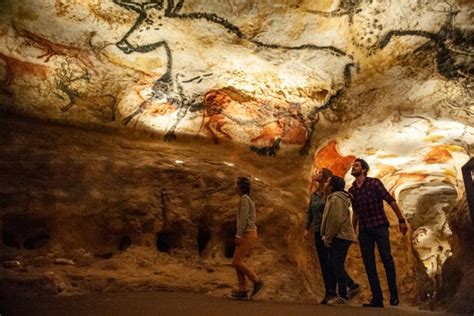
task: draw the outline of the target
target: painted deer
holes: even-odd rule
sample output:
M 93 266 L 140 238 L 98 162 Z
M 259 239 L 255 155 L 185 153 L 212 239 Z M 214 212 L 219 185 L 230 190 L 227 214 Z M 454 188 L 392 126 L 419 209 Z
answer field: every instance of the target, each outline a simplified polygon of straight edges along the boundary
M 124 119 L 124 123 L 128 124 L 133 118 L 140 114 L 155 100 L 162 98 L 164 94 L 175 93 L 185 99 L 187 94 L 184 85 L 174 82 L 174 68 L 187 69 L 194 67 L 201 71 L 208 71 L 215 74 L 224 73 L 232 73 L 243 69 L 250 74 L 259 72 L 259 76 L 274 76 L 267 69 L 274 69 L 275 65 L 271 60 L 271 55 L 283 61 L 278 67 L 283 71 L 293 71 L 294 65 L 302 65 L 301 60 L 306 60 L 305 67 L 313 72 L 320 68 L 321 53 L 327 55 L 341 64 L 341 74 L 347 77 L 345 70 L 348 64 L 352 64 L 352 58 L 343 51 L 333 46 L 319 46 L 311 44 L 292 46 L 265 43 L 250 37 L 245 34 L 235 25 L 215 14 L 198 12 L 188 13 L 181 12 L 185 0 L 181 0 L 176 3 L 172 0 L 159 0 L 140 3 L 126 0 L 113 0 L 113 2 L 128 10 L 138 13 L 136 21 L 127 32 L 115 45 L 125 54 L 138 53 L 147 53 L 161 48 L 166 55 L 166 69 L 159 79 L 155 82 L 149 99 L 141 103 L 138 108 Z M 191 100 L 182 100 L 175 103 L 178 113 L 171 129 L 166 132 L 165 141 L 174 139 L 174 130 L 190 107 L 202 103 L 202 98 L 210 87 L 202 87 L 201 97 L 192 96 Z M 187 60 L 193 60 L 193 66 L 176 58 L 185 49 Z M 248 60 L 254 62 L 244 66 L 240 65 L 236 69 L 235 60 Z M 197 37 L 211 40 L 204 45 Z M 188 49 L 194 46 L 199 46 L 199 50 Z M 308 118 L 315 117 L 314 113 L 310 113 Z M 265 54 L 258 58 L 254 58 L 260 54 Z M 181 92 L 177 91 L 181 85 Z M 310 112 L 318 112 L 314 109 Z M 191 33 L 196 34 L 191 37 Z
M 64 94 L 57 94 L 59 98 L 64 99 L 63 95 L 67 98 L 68 104 L 61 108 L 61 111 L 66 112 L 75 106 L 91 111 L 97 118 L 104 122 L 115 121 L 115 111 L 116 99 L 112 94 L 90 93 L 81 92 L 76 88 L 73 87 L 76 82 L 89 83 L 90 75 L 87 69 L 82 68 L 74 70 L 71 66 L 71 62 L 68 58 L 67 60 L 59 64 L 57 68 L 55 69 L 56 73 L 54 78 L 54 82 L 57 89 L 61 91 Z

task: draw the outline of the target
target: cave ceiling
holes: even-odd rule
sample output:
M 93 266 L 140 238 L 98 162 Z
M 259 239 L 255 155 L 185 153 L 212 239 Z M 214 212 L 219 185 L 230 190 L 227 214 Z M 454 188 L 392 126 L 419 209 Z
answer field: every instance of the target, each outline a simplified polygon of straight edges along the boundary
M 381 120 L 393 112 L 425 113 L 435 118 L 443 117 L 472 125 L 473 106 L 471 97 L 472 53 L 471 7 L 466 3 L 409 1 L 401 3 L 385 1 L 177 1 L 3 1 L 0 39 L 1 107 L 31 116 L 71 122 L 92 123 L 151 130 L 164 135 L 169 142 L 184 134 L 204 136 L 217 143 L 222 140 L 263 147 L 272 145 L 278 137 L 283 145 L 308 146 L 313 133 L 328 126 L 348 122 Z
M 116 127 L 127 130 L 146 130 L 163 136 L 163 141 L 178 141 L 182 135 L 203 137 L 214 143 L 228 142 L 242 144 L 263 155 L 275 155 L 278 150 L 297 149 L 303 155 L 316 151 L 330 141 L 351 143 L 345 155 L 383 157 L 375 153 L 385 150 L 407 162 L 398 166 L 404 169 L 414 158 L 420 167 L 434 163 L 419 156 L 420 144 L 413 145 L 414 140 L 433 150 L 442 146 L 447 156 L 460 152 L 466 154 L 455 165 L 472 154 L 474 102 L 472 98 L 473 52 L 472 5 L 467 1 L 407 1 L 401 2 L 366 0 L 317 1 L 127 1 L 123 0 L 87 1 L 2 1 L 0 37 L 0 105 L 2 110 L 27 116 L 79 125 Z M 424 137 L 416 138 L 419 129 L 425 130 Z M 411 120 L 409 129 L 403 121 Z

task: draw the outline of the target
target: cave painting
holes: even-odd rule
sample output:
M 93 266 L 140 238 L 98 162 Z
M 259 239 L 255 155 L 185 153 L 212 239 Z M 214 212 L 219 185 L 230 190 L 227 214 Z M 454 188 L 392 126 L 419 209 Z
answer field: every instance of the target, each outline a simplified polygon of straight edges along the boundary
M 474 33 L 471 29 L 462 29 L 455 26 L 455 20 L 460 11 L 455 4 L 447 1 L 439 2 L 448 6 L 441 10 L 429 10 L 433 12 L 438 12 L 446 14 L 446 21 L 437 32 L 415 29 L 391 29 L 384 25 L 389 21 L 384 12 L 387 8 L 388 4 L 381 2 L 377 3 L 370 1 L 365 2 L 356 0 L 345 0 L 339 2 L 339 7 L 333 11 L 327 12 L 315 10 L 306 11 L 321 16 L 331 18 L 338 18 L 342 16 L 348 16 L 349 28 L 353 30 L 352 43 L 357 47 L 364 50 L 366 54 L 371 55 L 384 48 L 396 37 L 409 36 L 424 37 L 429 41 L 417 48 L 414 52 L 430 50 L 434 48 L 436 52 L 435 58 L 438 72 L 447 79 L 472 79 L 474 72 L 472 57 L 474 49 L 472 38 Z M 367 16 L 363 11 L 370 12 Z
M 347 173 L 351 167 L 356 157 L 352 155 L 344 156 L 339 152 L 338 148 L 338 144 L 336 140 L 332 140 L 319 150 L 315 156 L 314 163 L 314 168 L 319 169 L 326 168 L 332 171 L 334 175 L 344 178 Z
M 151 93 L 149 97 L 141 102 L 141 104 L 130 114 L 123 120 L 126 125 L 131 122 L 133 118 L 142 113 L 154 103 L 164 104 L 174 106 L 177 111 L 177 113 L 174 121 L 168 129 L 164 137 L 164 141 L 172 141 L 176 139 L 175 131 L 179 123 L 186 115 L 189 109 L 198 109 L 202 107 L 199 94 L 185 93 L 185 86 L 194 80 L 181 80 L 182 75 L 178 73 L 174 77 L 176 78 L 172 79 L 171 72 L 166 72 L 159 80 L 155 81 L 151 89 Z M 169 62 L 171 59 L 171 55 L 170 55 Z
M 322 17 L 339 19 L 341 17 L 347 17 L 348 24 L 347 26 L 351 33 L 351 41 L 354 46 L 362 50 L 367 55 L 373 55 L 379 48 L 377 45 L 379 34 L 384 28 L 384 23 L 386 19 L 384 16 L 385 6 L 389 4 L 386 2 L 378 2 L 358 0 L 341 0 L 339 3 L 338 8 L 332 11 L 324 11 L 307 9 L 306 12 L 317 15 Z
M 342 93 L 342 88 L 334 95 L 328 95 L 327 91 L 321 91 L 320 97 L 325 99 L 323 105 L 314 109 L 308 116 L 304 116 L 300 103 L 274 103 L 263 100 L 259 100 L 232 88 L 225 88 L 217 90 L 211 90 L 206 94 L 202 103 L 202 120 L 199 131 L 209 134 L 216 145 L 221 137 L 228 140 L 233 140 L 230 130 L 237 125 L 241 128 L 247 128 L 251 130 L 246 133 L 250 136 L 249 142 L 252 144 L 249 149 L 260 155 L 269 156 L 275 156 L 280 147 L 280 143 L 303 145 L 299 154 L 306 155 L 309 151 L 312 134 L 319 119 L 319 113 L 324 110 L 330 108 Z
M 69 58 L 65 61 L 60 63 L 55 70 L 54 85 L 62 94 L 56 93 L 59 98 L 64 100 L 64 95 L 67 99 L 68 104 L 61 108 L 61 111 L 66 112 L 70 110 L 73 106 L 77 106 L 82 109 L 90 111 L 94 116 L 103 122 L 115 121 L 115 112 L 116 98 L 111 94 L 104 94 L 100 92 L 93 93 L 91 88 L 86 92 L 81 92 L 75 85 L 75 83 L 90 84 L 90 80 L 91 76 L 87 68 L 75 67 L 72 65 L 74 64 Z
M 86 49 L 78 48 L 70 45 L 58 43 L 28 30 L 22 25 L 12 21 L 12 27 L 18 47 L 25 50 L 31 47 L 35 49 L 32 57 L 21 56 L 27 59 L 37 59 L 38 63 L 23 60 L 0 52 L 0 59 L 5 63 L 5 72 L 4 79 L 0 81 L 0 90 L 8 96 L 15 97 L 11 84 L 17 84 L 23 90 L 27 88 L 33 89 L 39 84 L 32 85 L 31 80 L 39 80 L 44 86 L 42 91 L 55 91 L 50 95 L 58 98 L 60 102 L 55 101 L 60 104 L 59 109 L 63 112 L 67 112 L 76 107 L 80 113 L 88 113 L 93 117 L 105 123 L 115 121 L 116 96 L 112 93 L 104 93 L 102 85 L 98 85 L 92 82 L 93 75 L 99 75 L 93 62 L 93 54 Z M 41 53 L 35 53 L 37 49 Z M 61 106 L 61 100 L 65 104 Z M 19 81 L 24 81 L 21 85 Z
M 230 33 L 257 46 L 265 48 L 293 50 L 325 50 L 339 56 L 343 56 L 347 55 L 345 52 L 333 46 L 320 46 L 311 44 L 307 44 L 296 46 L 290 46 L 264 43 L 260 41 L 253 39 L 242 33 L 238 26 L 234 25 L 223 18 L 211 13 L 194 12 L 192 13 L 180 13 L 185 0 L 181 0 L 175 5 L 173 0 L 165 0 L 148 2 L 139 4 L 132 1 L 124 0 L 112 0 L 117 4 L 128 10 L 134 11 L 139 14 L 134 24 L 121 40 L 116 45 L 125 53 L 130 53 L 135 52 L 146 53 L 155 50 L 156 48 L 168 45 L 166 41 L 154 38 L 151 42 L 147 43 L 141 42 L 138 35 L 136 34 L 152 28 L 158 32 L 163 25 L 165 18 L 188 20 L 205 20 L 209 22 L 209 27 L 215 26 L 224 28 Z M 166 1 L 166 8 L 163 7 Z M 134 41 L 138 39 L 138 43 Z M 164 34 L 159 35 L 164 36 Z
M 454 10 L 454 6 L 449 4 L 449 10 L 442 11 L 448 15 L 444 24 L 437 33 L 421 30 L 392 30 L 385 34 L 378 44 L 382 49 L 388 45 L 393 37 L 404 36 L 421 36 L 429 39 L 428 42 L 416 49 L 416 51 L 427 50 L 433 47 L 437 50 L 436 63 L 438 72 L 447 79 L 461 79 L 459 78 L 471 79 L 474 75 L 474 67 L 472 61 L 472 56 L 474 53 L 474 44 L 472 40 L 468 40 L 474 36 L 474 31 L 460 29 L 455 26 L 455 17 L 461 10 Z
M 317 152 L 314 162 L 315 168 L 327 167 L 346 178 L 348 187 L 353 180 L 349 173 L 350 161 L 343 162 L 354 154 L 367 160 L 370 165 L 369 176 L 380 178 L 399 204 L 412 229 L 412 246 L 432 281 L 434 291 L 438 288 L 444 262 L 452 253 L 452 233 L 449 227 L 448 218 L 458 198 L 458 188 L 461 178 L 460 166 L 468 159 L 469 147 L 463 139 L 474 139 L 474 128 L 457 123 L 435 120 L 427 116 L 409 116 L 401 115 L 393 118 L 390 124 L 382 123 L 351 132 L 350 138 L 339 137 L 330 141 Z M 394 224 L 396 223 L 392 213 L 388 212 L 389 219 Z M 392 138 L 388 143 L 387 137 Z
M 226 118 L 228 118 L 239 123 L 245 124 L 250 122 L 243 122 L 226 113 L 226 110 L 237 94 L 241 102 L 250 101 L 253 99 L 244 99 L 245 96 L 237 91 L 232 89 L 223 89 L 219 90 L 211 90 L 205 95 L 203 104 L 204 108 L 202 112 L 202 121 L 199 132 L 204 131 L 210 134 L 215 144 L 219 143 L 219 135 L 232 141 L 232 136 L 222 128 L 229 122 Z
M 235 89 L 229 88 L 225 88 L 217 90 L 212 90 L 206 93 L 203 103 L 203 114 L 200 132 L 208 133 L 217 145 L 220 137 L 230 140 L 232 140 L 232 135 L 224 128 L 231 122 L 235 123 L 242 127 L 258 126 L 258 134 L 249 140 L 253 144 L 250 148 L 258 154 L 269 156 L 275 156 L 279 148 L 279 144 L 282 140 L 289 144 L 304 144 L 306 140 L 307 130 L 300 108 L 297 104 L 289 104 L 285 103 L 273 105 L 263 101 L 258 100 Z M 259 147 L 255 145 L 262 143 L 269 146 Z
M 441 145 L 433 147 L 425 156 L 424 162 L 429 164 L 444 163 L 449 162 L 452 158 L 452 156 L 449 150 L 449 148 L 445 148 L 448 146 L 444 146 Z
M 128 10 L 138 13 L 136 21 L 126 33 L 115 45 L 125 54 L 138 53 L 148 53 L 158 49 L 163 49 L 166 54 L 166 69 L 153 85 L 150 96 L 125 118 L 123 122 L 127 124 L 157 100 L 170 93 L 174 93 L 179 96 L 173 103 L 178 112 L 171 127 L 166 131 L 165 140 L 172 140 L 176 138 L 174 134 L 175 130 L 190 108 L 203 109 L 203 122 L 200 129 L 206 131 L 217 144 L 219 136 L 232 140 L 232 136 L 223 128 L 227 123 L 222 109 L 218 109 L 209 99 L 213 91 L 203 91 L 201 95 L 187 96 L 183 83 L 200 83 L 206 74 L 200 75 L 186 81 L 175 82 L 172 44 L 168 34 L 173 34 L 170 29 L 175 31 L 177 21 L 193 21 L 201 24 L 206 23 L 205 28 L 222 37 L 223 42 L 234 42 L 238 39 L 246 42 L 246 48 L 233 57 L 233 49 L 214 50 L 200 55 L 201 60 L 197 60 L 196 63 L 213 64 L 202 56 L 214 56 L 216 52 L 223 54 L 230 60 L 245 59 L 247 55 L 252 56 L 259 53 L 257 49 L 273 50 L 279 54 L 285 51 L 320 51 L 339 58 L 344 58 L 342 73 L 345 87 L 351 84 L 351 69 L 358 66 L 347 53 L 333 46 L 321 46 L 310 44 L 291 46 L 265 43 L 251 38 L 245 34 L 235 25 L 215 14 L 198 12 L 188 13 L 181 13 L 184 1 L 175 2 L 171 0 L 166 1 L 138 3 L 122 0 L 113 0 L 117 4 Z M 310 141 L 318 116 L 319 112 L 331 106 L 342 94 L 342 87 L 326 97 L 323 106 L 315 106 L 298 121 L 303 124 L 305 131 L 305 142 L 300 154 L 308 154 Z M 276 139 L 285 140 L 285 136 L 276 137 L 271 146 L 275 146 Z M 188 30 L 197 27 L 187 23 L 184 27 Z M 285 129 L 286 124 L 280 122 L 280 128 Z M 221 69 L 210 69 L 210 73 L 217 72 Z M 262 130 L 267 123 L 262 122 Z M 292 58 L 290 54 L 287 54 L 288 58 Z M 263 135 L 258 139 L 263 139 Z
M 65 56 L 74 59 L 78 61 L 86 68 L 95 73 L 95 68 L 92 62 L 91 58 L 91 54 L 88 50 L 54 42 L 44 37 L 38 35 L 25 29 L 20 28 L 14 23 L 12 23 L 13 28 L 17 34 L 27 40 L 31 45 L 40 49 L 44 51 L 44 53 L 37 56 L 37 59 L 43 59 L 44 62 L 48 62 L 52 57 L 57 56 Z
M 15 57 L 9 56 L 0 52 L 0 60 L 4 61 L 5 67 L 5 73 L 4 77 L 0 82 L 0 89 L 6 94 L 11 96 L 13 93 L 10 89 L 10 87 L 14 81 L 20 77 L 25 78 L 31 76 L 37 78 L 41 80 L 46 80 L 47 76 L 50 71 L 49 67 L 46 66 L 25 61 Z

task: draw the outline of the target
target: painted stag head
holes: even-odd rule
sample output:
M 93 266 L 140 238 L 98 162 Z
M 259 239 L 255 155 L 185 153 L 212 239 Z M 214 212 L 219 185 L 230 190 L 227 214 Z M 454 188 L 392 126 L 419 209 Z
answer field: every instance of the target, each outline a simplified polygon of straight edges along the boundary
M 137 19 L 133 25 L 124 36 L 121 40 L 116 43 L 116 46 L 125 53 L 129 54 L 133 52 L 146 53 L 152 51 L 165 43 L 161 37 L 157 33 L 163 25 L 162 22 L 164 16 L 168 16 L 174 11 L 172 8 L 173 4 L 172 0 L 167 1 L 168 5 L 166 9 L 164 7 L 165 0 L 154 0 L 142 3 L 125 0 L 113 0 L 114 3 L 119 5 L 128 10 L 138 13 Z M 182 1 L 178 4 L 182 5 Z

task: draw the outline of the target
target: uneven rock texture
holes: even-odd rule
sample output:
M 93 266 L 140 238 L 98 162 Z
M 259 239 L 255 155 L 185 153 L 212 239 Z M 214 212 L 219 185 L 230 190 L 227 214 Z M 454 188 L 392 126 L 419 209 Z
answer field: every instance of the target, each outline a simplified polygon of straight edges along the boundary
M 36 123 L 20 123 L 10 119 L 1 121 L 10 133 L 2 133 L 2 153 L 0 190 L 2 201 L 2 261 L 18 260 L 23 266 L 12 270 L 2 269 L 1 296 L 66 294 L 106 290 L 184 290 L 221 295 L 235 285 L 235 273 L 230 266 L 235 230 L 235 214 L 238 201 L 234 188 L 235 177 L 242 174 L 252 176 L 254 184 L 254 197 L 258 206 L 260 240 L 252 255 L 252 262 L 269 285 L 265 296 L 291 300 L 311 300 L 314 294 L 321 295 L 320 278 L 315 272 L 310 248 L 302 241 L 301 226 L 306 199 L 303 190 L 293 191 L 291 186 L 306 187 L 306 180 L 301 174 L 299 182 L 293 183 L 294 175 L 288 176 L 286 166 L 295 169 L 304 160 L 270 161 L 246 151 L 238 155 L 232 150 L 220 151 L 213 145 L 184 149 L 180 146 L 160 145 L 151 140 L 88 132 L 62 127 L 49 127 Z M 57 259 L 73 260 L 73 265 L 66 261 Z M 253 158 L 252 164 L 248 164 L 249 157 Z
M 474 281 L 474 277 L 473 258 L 471 254 L 473 253 L 473 241 L 474 231 L 471 218 L 466 215 L 468 208 L 466 197 L 459 201 L 454 210 L 449 217 L 449 223 L 453 230 L 455 238 L 454 240 L 455 250 L 453 256 L 448 259 L 443 267 L 441 278 L 442 278 L 436 302 L 436 307 L 446 309 L 453 312 L 466 312 L 473 313 L 474 307 L 472 300 L 472 285 Z
M 352 183 L 349 168 L 356 157 L 364 157 L 371 166 L 369 175 L 379 177 L 396 198 L 412 229 L 406 237 L 399 235 L 395 215 L 387 209 L 392 226 L 390 231 L 403 302 L 461 311 L 472 311 L 469 262 L 462 258 L 473 257 L 468 241 L 473 232 L 464 226 L 469 220 L 460 168 L 474 153 L 474 127 L 473 75 L 474 33 L 472 19 L 474 7 L 470 1 L 386 1 L 382 0 L 274 1 L 157 0 L 67 1 L 63 0 L 3 1 L 0 16 L 0 112 L 14 114 L 2 117 L 0 172 L 0 216 L 5 281 L 0 289 L 3 295 L 61 293 L 127 289 L 183 289 L 221 295 L 235 282 L 229 264 L 236 197 L 233 192 L 234 177 L 243 173 L 254 178 L 262 237 L 253 257 L 259 273 L 269 280 L 266 298 L 315 301 L 323 294 L 312 245 L 303 240 L 301 230 L 310 188 L 309 183 L 314 169 L 325 167 Z M 368 289 L 357 245 L 352 247 L 347 264 L 349 272 Z M 370 298 L 366 290 L 355 301 Z M 379 270 L 384 288 L 383 268 Z
M 308 141 L 322 113 L 332 121 L 345 121 L 367 112 L 367 107 L 376 108 L 376 119 L 396 110 L 416 110 L 467 121 L 473 112 L 470 93 L 472 32 L 468 27 L 472 8 L 464 3 L 450 5 L 441 1 L 425 3 L 413 1 L 398 3 L 371 0 L 359 1 L 295 2 L 253 1 L 214 3 L 210 1 L 162 1 L 154 2 L 104 1 L 77 2 L 51 0 L 37 2 L 7 1 L 1 17 L 2 25 L 0 58 L 3 70 L 2 93 L 2 107 L 33 116 L 70 121 L 83 124 L 92 122 L 109 125 L 130 125 L 166 134 L 166 140 L 173 140 L 177 133 L 203 134 L 217 141 L 221 138 L 259 146 L 270 145 L 278 137 L 286 144 L 302 144 Z M 414 11 L 419 19 L 410 19 Z

